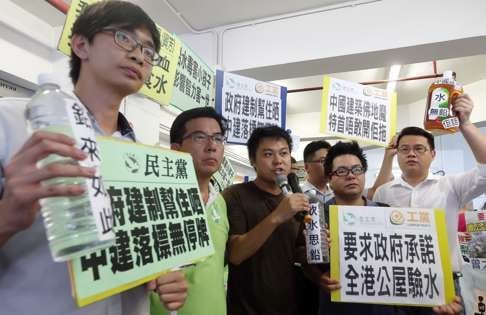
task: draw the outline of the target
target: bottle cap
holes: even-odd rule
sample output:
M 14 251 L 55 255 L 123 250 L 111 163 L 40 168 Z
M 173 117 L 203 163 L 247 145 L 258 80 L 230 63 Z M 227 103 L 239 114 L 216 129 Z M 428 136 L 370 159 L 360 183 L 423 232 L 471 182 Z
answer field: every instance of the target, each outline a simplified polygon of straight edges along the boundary
M 37 78 L 38 82 L 39 85 L 50 84 L 60 85 L 59 84 L 58 80 L 59 81 L 53 73 L 40 73 Z
M 443 72 L 443 78 L 448 79 L 453 79 L 453 71 L 449 70 L 447 70 Z

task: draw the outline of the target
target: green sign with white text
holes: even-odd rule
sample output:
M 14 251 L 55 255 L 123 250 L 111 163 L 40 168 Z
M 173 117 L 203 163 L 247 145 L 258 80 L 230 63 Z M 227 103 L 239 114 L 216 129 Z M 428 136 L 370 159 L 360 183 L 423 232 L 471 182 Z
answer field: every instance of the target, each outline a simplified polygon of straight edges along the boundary
M 195 262 L 213 254 L 214 250 L 191 156 L 185 153 L 108 138 L 100 137 L 96 139 L 103 162 L 101 166 L 104 186 L 110 196 L 113 209 L 113 222 L 116 239 L 115 244 L 109 248 L 97 251 L 72 261 L 70 265 L 71 277 L 76 300 L 80 307 L 142 284 L 173 268 Z

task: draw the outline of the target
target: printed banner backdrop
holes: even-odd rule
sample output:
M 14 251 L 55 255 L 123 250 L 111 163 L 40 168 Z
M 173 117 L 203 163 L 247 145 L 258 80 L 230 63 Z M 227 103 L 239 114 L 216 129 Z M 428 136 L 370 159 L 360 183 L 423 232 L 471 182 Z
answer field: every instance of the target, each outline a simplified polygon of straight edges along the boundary
M 161 59 L 157 64 L 153 65 L 151 75 L 145 83 L 139 92 L 156 102 L 163 105 L 168 105 L 172 98 L 175 77 L 177 64 L 179 57 L 181 42 L 178 38 L 171 34 L 161 27 L 159 25 L 161 48 L 159 52 Z M 71 53 L 70 41 L 73 24 L 83 8 L 100 0 L 72 0 L 70 6 L 58 45 L 58 50 L 69 56 Z
M 396 108 L 397 100 L 396 91 L 390 94 L 385 90 L 359 84 L 351 82 L 324 76 L 323 83 L 321 118 L 320 131 L 325 134 L 334 135 L 344 138 L 386 147 L 396 131 Z
M 403 305 L 432 306 L 450 303 L 455 295 L 448 249 L 444 210 L 438 209 L 428 209 L 381 207 L 331 206 L 330 211 L 331 254 L 331 277 L 340 281 L 342 288 L 331 293 L 331 300 L 338 302 L 372 303 Z
M 236 173 L 231 164 L 229 160 L 225 157 L 224 157 L 220 167 L 216 173 L 212 177 L 210 181 L 213 187 L 217 192 L 221 192 L 227 187 L 233 184 L 234 176 L 235 178 Z
M 107 249 L 100 250 L 72 261 L 70 266 L 71 278 L 76 300 L 80 307 L 144 283 L 173 268 L 198 261 L 214 253 L 213 245 L 208 228 L 203 203 L 201 199 L 198 184 L 190 154 L 106 138 L 97 137 L 102 160 L 101 168 L 105 186 L 110 197 L 113 209 L 113 224 L 116 237 L 115 244 Z
M 227 142 L 237 144 L 245 144 L 254 129 L 268 125 L 276 125 L 285 129 L 286 115 L 286 104 L 287 88 L 270 83 L 258 81 L 254 79 L 218 70 L 216 70 L 216 111 L 222 114 L 228 121 Z
M 215 83 L 215 71 L 202 60 L 191 48 L 181 41 L 180 52 L 175 76 L 173 96 L 170 104 L 183 111 L 196 107 L 209 106 L 214 107 Z

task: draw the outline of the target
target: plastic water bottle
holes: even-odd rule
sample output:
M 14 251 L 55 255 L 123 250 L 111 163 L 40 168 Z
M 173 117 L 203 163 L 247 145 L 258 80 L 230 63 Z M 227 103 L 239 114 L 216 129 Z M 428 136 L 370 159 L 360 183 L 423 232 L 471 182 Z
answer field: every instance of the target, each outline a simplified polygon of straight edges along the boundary
M 99 167 L 101 161 L 92 158 L 98 152 L 91 150 L 91 155 L 84 160 L 80 161 L 54 154 L 48 156 L 38 162 L 37 167 L 41 168 L 52 163 L 58 163 L 78 165 L 97 168 L 94 178 L 78 177 L 58 177 L 43 181 L 41 185 L 84 185 L 85 191 L 82 195 L 69 197 L 52 197 L 40 199 L 41 210 L 52 256 L 55 261 L 59 262 L 76 258 L 102 248 L 107 247 L 114 244 L 113 222 L 112 211 L 109 197 L 102 185 Z M 75 146 L 86 152 L 86 143 L 81 138 L 95 140 L 95 135 L 87 110 L 81 102 L 72 96 L 63 92 L 57 84 L 50 83 L 48 78 L 39 77 L 40 84 L 40 88 L 27 105 L 25 114 L 30 127 L 33 131 L 40 130 L 64 134 L 77 140 Z M 96 148 L 96 142 L 90 142 L 90 148 Z M 91 185 L 96 182 L 100 185 Z

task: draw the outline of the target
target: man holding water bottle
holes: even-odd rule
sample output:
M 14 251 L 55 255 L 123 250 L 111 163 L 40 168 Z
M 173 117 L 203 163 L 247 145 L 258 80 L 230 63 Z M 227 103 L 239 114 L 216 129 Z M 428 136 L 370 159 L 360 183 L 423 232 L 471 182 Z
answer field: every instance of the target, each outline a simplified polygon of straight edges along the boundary
M 70 164 L 55 163 L 39 168 L 37 162 L 51 153 L 78 160 L 84 160 L 86 153 L 74 147 L 74 140 L 62 134 L 38 131 L 29 137 L 23 112 L 28 99 L 4 99 L 0 104 L 0 277 L 0 299 L 2 303 L 2 314 L 25 314 L 34 312 L 41 314 L 148 314 L 149 306 L 146 286 L 135 288 L 79 309 L 75 306 L 71 292 L 67 265 L 53 262 L 49 250 L 42 219 L 39 214 L 39 200 L 46 197 L 65 197 L 82 195 L 84 191 L 79 185 L 41 185 L 41 181 L 59 177 L 90 177 L 94 175 L 93 169 Z M 160 47 L 160 35 L 155 24 L 141 8 L 131 3 L 122 1 L 102 1 L 86 7 L 73 25 L 71 43 L 70 76 L 74 85 L 73 95 L 89 110 L 92 125 L 97 134 L 135 141 L 135 135 L 127 120 L 119 111 L 123 98 L 138 91 L 150 75 L 153 63 Z M 187 295 L 187 287 L 182 272 L 172 272 L 150 283 L 149 289 L 156 289 L 163 303 L 171 310 L 181 307 Z

